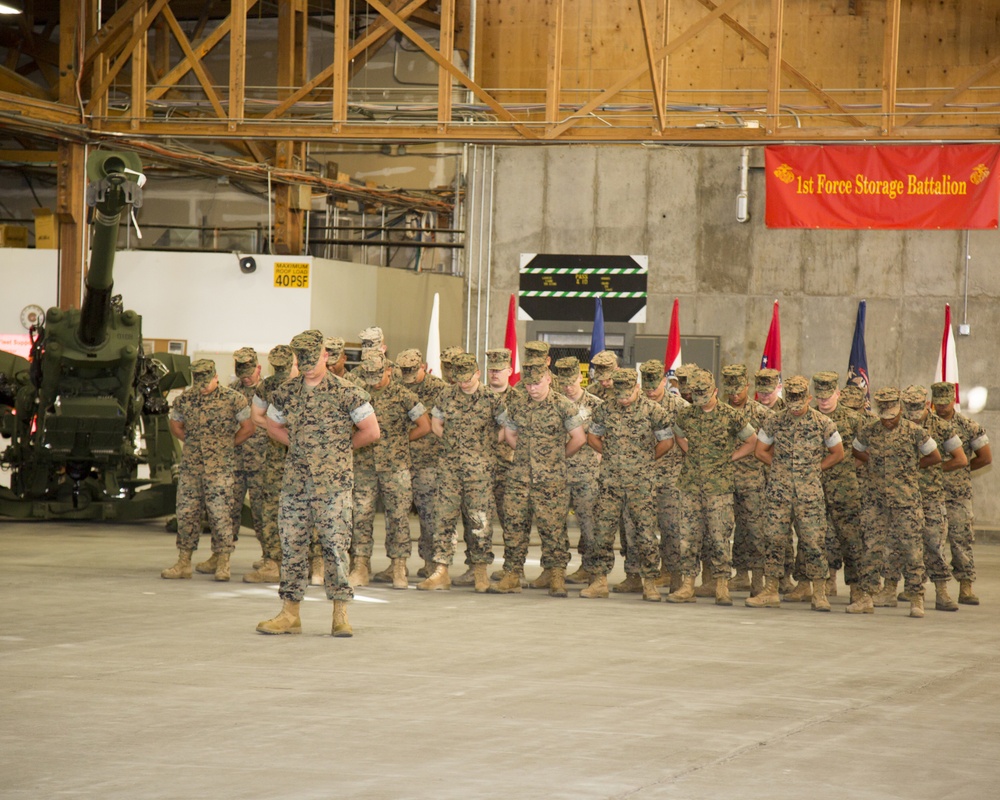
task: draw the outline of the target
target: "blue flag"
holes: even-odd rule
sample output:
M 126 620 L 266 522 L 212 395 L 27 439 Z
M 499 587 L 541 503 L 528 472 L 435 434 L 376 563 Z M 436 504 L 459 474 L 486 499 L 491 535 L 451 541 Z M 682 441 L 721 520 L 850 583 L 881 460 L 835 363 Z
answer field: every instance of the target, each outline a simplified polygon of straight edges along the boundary
M 605 350 L 605 330 L 602 300 L 598 297 L 595 301 L 596 306 L 595 311 L 595 317 L 593 327 L 590 354 L 591 359 L 598 353 Z
M 866 400 L 870 400 L 868 365 L 866 351 L 865 338 L 866 301 L 862 299 L 859 303 L 849 361 L 847 383 L 860 386 L 865 392 Z

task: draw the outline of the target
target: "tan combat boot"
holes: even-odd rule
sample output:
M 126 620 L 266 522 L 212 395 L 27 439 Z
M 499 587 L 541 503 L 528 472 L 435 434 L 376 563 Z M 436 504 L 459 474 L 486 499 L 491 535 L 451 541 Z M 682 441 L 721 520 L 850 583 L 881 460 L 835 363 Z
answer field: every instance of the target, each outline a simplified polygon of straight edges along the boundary
M 592 581 L 585 589 L 581 590 L 579 596 L 588 599 L 609 598 L 609 593 L 607 575 L 594 575 Z
M 500 568 L 495 570 L 490 576 L 491 581 L 498 581 L 502 579 L 504 572 L 504 568 Z
M 638 593 L 643 591 L 643 582 L 639 575 L 634 573 L 630 573 L 626 575 L 626 579 L 618 584 L 614 585 L 612 588 L 613 593 Z
M 960 588 L 958 600 L 958 604 L 975 605 L 980 605 L 980 599 L 972 592 L 972 581 L 968 580 L 962 580 L 960 583 Z
M 781 599 L 778 588 L 779 584 L 779 579 L 775 577 L 765 577 L 763 588 L 756 596 L 748 597 L 745 601 L 745 606 L 753 608 L 780 608 L 781 604 Z
M 826 581 L 826 597 L 834 597 L 838 596 L 837 574 L 837 570 L 831 570 L 829 572 L 829 576 Z
M 668 593 L 673 593 L 680 589 L 683 581 L 683 575 L 679 571 L 671 573 L 670 580 L 668 587 Z
M 262 560 L 259 567 L 243 576 L 243 582 L 250 583 L 274 583 L 280 581 L 280 567 L 276 562 L 268 558 Z
M 750 597 L 754 597 L 760 593 L 763 590 L 765 578 L 763 569 L 756 569 L 751 571 L 751 576 Z
M 392 583 L 393 580 L 392 575 L 392 564 L 390 560 L 390 565 L 384 569 L 376 573 L 371 574 L 370 579 L 370 583 Z
M 911 603 L 909 616 L 915 618 L 922 618 L 925 616 L 924 607 L 924 597 L 922 593 L 914 593 Z
M 230 553 L 219 553 L 217 559 L 216 570 L 214 574 L 214 580 L 222 582 L 226 582 L 231 579 L 230 562 Z
M 854 591 L 854 600 L 845 608 L 845 612 L 851 614 L 874 614 L 874 604 L 872 596 L 859 588 L 855 589 L 852 587 Z
M 959 611 L 958 606 L 950 596 L 947 587 L 947 581 L 934 581 L 936 591 L 935 604 L 935 610 L 944 611 Z
M 423 591 L 438 590 L 446 590 L 450 589 L 452 584 L 447 565 L 442 563 L 436 563 L 432 572 L 425 580 L 417 584 L 416 588 Z
M 520 574 L 516 571 L 508 571 L 505 569 L 499 582 L 491 583 L 487 591 L 490 593 L 499 593 L 503 594 L 510 593 L 520 593 L 522 590 Z
M 554 597 L 567 597 L 567 593 L 565 579 L 565 568 L 554 567 L 549 570 L 550 576 L 548 587 L 548 595 Z
M 827 612 L 831 612 L 831 606 L 827 597 L 826 591 L 827 583 L 826 579 L 820 578 L 812 582 L 812 597 L 811 606 L 813 611 Z
M 173 566 L 161 572 L 161 578 L 168 579 L 190 579 L 192 576 L 192 568 L 191 561 L 192 551 L 188 550 L 178 550 L 178 560 Z
M 453 586 L 473 586 L 475 578 L 474 573 L 473 566 L 470 565 L 464 573 L 457 577 L 452 579 Z
M 566 576 L 566 582 L 570 584 L 585 584 L 589 585 L 592 580 L 593 576 L 581 566 L 581 567 L 572 573 Z
M 701 584 L 694 589 L 694 597 L 714 597 L 716 581 L 712 574 L 710 562 L 702 561 Z
M 730 591 L 749 591 L 751 588 L 751 579 L 748 570 L 737 570 L 735 576 L 729 580 L 729 583 L 728 587 Z
M 795 584 L 790 575 L 786 574 L 779 579 L 778 586 L 778 592 L 782 595 L 789 593 L 795 589 Z
M 813 588 L 809 580 L 800 580 L 790 592 L 786 593 L 782 599 L 786 602 L 805 602 L 811 600 Z
M 322 556 L 313 556 L 310 560 L 310 584 L 316 586 L 320 586 L 324 585 L 324 565 Z
M 667 595 L 666 600 L 672 603 L 697 603 L 694 585 L 695 580 L 695 576 L 682 576 L 681 585 L 677 590 Z
M 408 582 L 406 558 L 394 558 L 391 562 L 392 588 L 401 590 L 409 588 Z
M 339 638 L 347 638 L 353 636 L 353 629 L 348 620 L 347 607 L 347 601 L 338 600 L 334 600 L 333 605 L 332 628 L 332 636 Z
M 487 593 L 490 583 L 487 573 L 487 565 L 483 563 L 473 565 L 474 579 L 474 589 L 476 593 Z
M 659 574 L 655 579 L 657 587 L 669 586 L 671 578 L 671 574 L 666 567 L 661 565 Z
M 733 604 L 730 594 L 730 586 L 729 588 L 730 578 L 721 577 L 716 579 L 715 604 L 721 606 L 732 606 Z
M 301 634 L 301 621 L 299 615 L 299 603 L 284 599 L 282 609 L 276 617 L 259 623 L 255 629 L 259 632 L 265 634 Z
M 195 571 L 201 574 L 214 574 L 216 571 L 218 557 L 218 553 L 213 553 L 210 558 L 203 562 L 201 562 L 195 565 Z
M 529 583 L 530 588 L 539 589 L 545 589 L 549 588 L 552 575 L 552 570 L 547 568 L 542 570 L 542 571 L 538 577 Z
M 886 578 L 882 590 L 875 594 L 872 599 L 875 607 L 897 607 L 898 603 L 897 594 L 898 581 Z
M 365 586 L 369 585 L 371 579 L 370 564 L 370 558 L 360 556 L 355 558 L 351 566 L 351 570 L 348 577 L 348 582 L 351 587 Z
M 662 602 L 662 597 L 657 587 L 657 578 L 641 578 L 642 588 L 642 600 L 652 602 Z
M 417 570 L 417 577 L 422 578 L 426 578 L 430 576 L 434 570 L 434 562 L 430 560 L 424 559 L 424 565 Z

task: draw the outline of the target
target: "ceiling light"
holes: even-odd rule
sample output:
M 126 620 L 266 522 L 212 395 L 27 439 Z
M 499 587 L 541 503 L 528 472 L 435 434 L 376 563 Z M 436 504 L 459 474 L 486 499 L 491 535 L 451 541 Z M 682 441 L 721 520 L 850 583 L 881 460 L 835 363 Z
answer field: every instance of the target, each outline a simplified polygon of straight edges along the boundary
M 23 4 L 22 0 L 0 0 L 0 14 L 7 15 L 19 14 L 23 13 Z

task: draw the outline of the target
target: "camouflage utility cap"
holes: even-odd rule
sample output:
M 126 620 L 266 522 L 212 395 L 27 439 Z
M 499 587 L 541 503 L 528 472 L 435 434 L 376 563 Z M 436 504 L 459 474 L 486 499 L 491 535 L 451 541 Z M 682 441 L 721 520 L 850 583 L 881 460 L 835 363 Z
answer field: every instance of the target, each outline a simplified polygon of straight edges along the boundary
M 363 359 L 360 366 L 363 379 L 369 385 L 376 385 L 382 380 L 385 374 L 385 360 L 381 353 L 375 352 L 369 352 Z
M 479 368 L 476 359 L 472 354 L 464 353 L 460 353 L 451 360 L 452 375 L 457 382 L 464 382 L 472 379 Z
M 675 370 L 675 374 L 678 382 L 678 388 L 683 391 L 689 391 L 689 382 L 694 375 L 701 369 L 696 363 L 688 363 L 682 365 Z
M 380 347 L 384 342 L 384 337 L 382 328 L 375 326 L 364 329 L 358 334 L 363 348 L 369 347 L 374 348 Z
M 313 329 L 296 335 L 289 343 L 296 356 L 300 370 L 304 372 L 313 368 L 319 361 L 323 350 L 324 336 L 320 331 Z
M 295 357 L 292 348 L 287 345 L 277 345 L 268 352 L 268 361 L 271 367 L 276 370 L 289 369 L 292 365 Z
M 534 363 L 532 364 L 527 364 L 523 366 L 521 376 L 522 380 L 525 384 L 536 385 L 542 382 L 545 376 L 549 374 L 548 367 L 544 364 L 540 364 Z
M 742 364 L 725 365 L 722 369 L 722 383 L 728 394 L 735 394 L 748 385 L 747 368 Z
M 805 407 L 808 401 L 809 395 L 809 381 L 803 376 L 796 375 L 788 379 L 784 384 L 784 395 L 786 403 L 789 409 L 797 411 Z
M 213 360 L 207 359 L 198 359 L 191 366 L 192 379 L 193 385 L 197 388 L 206 388 L 216 375 L 216 366 Z
M 617 368 L 612 374 L 612 378 L 615 395 L 620 398 L 628 397 L 633 391 L 637 384 L 637 376 L 634 370 L 623 368 Z
M 400 352 L 396 358 L 396 363 L 403 372 L 410 370 L 417 371 L 423 364 L 423 355 L 419 349 L 414 348 Z
M 605 350 L 596 354 L 591 360 L 590 377 L 597 382 L 611 377 L 612 373 L 618 366 L 618 357 L 613 351 Z
M 838 388 L 839 382 L 839 377 L 838 373 L 831 371 L 822 371 L 813 375 L 813 386 L 815 396 L 820 399 L 826 399 L 832 397 Z
M 538 340 L 525 342 L 525 365 L 536 364 L 544 364 L 549 354 L 550 347 L 548 343 Z
M 450 346 L 442 351 L 440 358 L 441 364 L 451 364 L 455 357 L 465 352 L 463 348 L 459 346 Z
M 345 343 L 343 339 L 338 337 L 326 337 L 324 340 L 324 348 L 327 352 L 330 360 L 335 362 L 343 354 L 345 347 Z
M 901 394 L 901 398 L 904 404 L 909 408 L 924 408 L 927 400 L 927 391 L 924 386 L 912 385 L 906 388 Z
M 874 399 L 876 411 L 881 419 L 892 419 L 900 413 L 900 394 L 898 389 L 894 387 L 884 387 L 875 392 Z
M 565 386 L 573 383 L 577 377 L 581 376 L 580 365 L 579 358 L 572 356 L 567 356 L 557 360 L 554 371 L 560 385 Z
M 715 383 L 712 374 L 704 370 L 699 370 L 687 378 L 687 387 L 691 394 L 692 402 L 696 405 L 705 405 L 711 401 L 715 388 Z
M 486 351 L 487 366 L 488 370 L 502 370 L 511 366 L 511 351 L 506 348 L 491 349 Z
M 848 384 L 841 390 L 841 394 L 839 400 L 840 404 L 850 409 L 857 410 L 864 408 L 866 395 L 865 390 L 860 386 L 856 384 Z
M 758 392 L 769 393 L 774 392 L 778 387 L 780 380 L 780 371 L 770 368 L 766 368 L 757 371 L 755 374 L 755 387 Z
M 663 362 L 655 359 L 651 359 L 641 364 L 640 369 L 642 388 L 648 391 L 655 390 L 660 384 L 663 379 L 665 374 Z
M 937 382 L 931 385 L 932 401 L 934 405 L 946 405 L 955 401 L 955 384 L 951 382 Z
M 235 351 L 233 355 L 235 363 L 235 369 L 236 375 L 241 377 L 252 373 L 256 368 L 258 364 L 258 359 L 256 351 L 251 347 L 244 347 Z

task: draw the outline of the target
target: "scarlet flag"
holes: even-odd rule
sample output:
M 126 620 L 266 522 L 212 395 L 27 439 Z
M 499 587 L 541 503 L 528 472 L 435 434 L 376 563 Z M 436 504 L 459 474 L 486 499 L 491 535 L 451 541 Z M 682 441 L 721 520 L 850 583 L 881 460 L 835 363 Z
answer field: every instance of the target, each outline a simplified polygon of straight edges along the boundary
M 512 373 L 509 380 L 511 387 L 520 381 L 520 368 L 516 328 L 516 323 L 517 307 L 515 294 L 512 293 L 510 297 L 508 316 L 506 326 L 504 345 L 507 349 L 511 351 L 512 365 Z
M 675 377 L 675 371 L 682 363 L 681 340 L 679 326 L 679 299 L 675 298 L 673 306 L 664 362 L 665 366 L 665 371 L 668 379 Z
M 943 381 L 954 383 L 955 387 L 955 403 L 960 407 L 959 375 L 957 363 L 956 350 L 951 320 L 950 305 L 946 303 L 945 310 L 945 326 L 935 374 L 934 382 Z
M 778 379 L 780 388 L 781 356 L 781 345 L 780 328 L 779 305 L 777 300 L 774 301 L 772 318 L 761 361 L 761 369 L 770 368 L 776 370 L 780 373 Z

